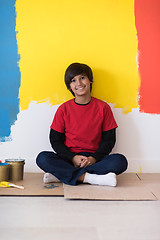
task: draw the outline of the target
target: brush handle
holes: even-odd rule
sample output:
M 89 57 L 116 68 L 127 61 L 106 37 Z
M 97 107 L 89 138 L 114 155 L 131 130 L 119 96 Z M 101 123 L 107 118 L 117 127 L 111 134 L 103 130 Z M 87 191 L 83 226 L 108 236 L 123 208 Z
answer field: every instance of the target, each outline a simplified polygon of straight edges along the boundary
M 20 189 L 24 189 L 24 187 L 23 186 L 19 186 L 14 184 L 9 184 L 9 186 L 14 187 Z

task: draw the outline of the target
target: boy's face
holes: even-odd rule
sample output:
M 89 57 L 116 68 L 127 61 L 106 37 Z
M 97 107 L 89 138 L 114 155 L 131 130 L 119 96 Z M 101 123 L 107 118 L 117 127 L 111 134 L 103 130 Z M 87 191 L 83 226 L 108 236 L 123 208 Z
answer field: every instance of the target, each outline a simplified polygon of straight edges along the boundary
M 71 91 L 72 90 L 75 95 L 75 97 L 87 95 L 88 95 L 92 94 L 90 92 L 90 85 L 91 83 L 86 74 L 81 74 L 76 76 L 71 80 L 70 87 Z

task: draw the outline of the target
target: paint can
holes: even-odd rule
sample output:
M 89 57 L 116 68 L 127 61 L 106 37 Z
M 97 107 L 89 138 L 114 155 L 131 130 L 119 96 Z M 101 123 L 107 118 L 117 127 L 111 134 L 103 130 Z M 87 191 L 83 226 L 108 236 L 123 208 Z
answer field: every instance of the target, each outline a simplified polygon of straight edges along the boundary
M 0 181 L 8 181 L 9 179 L 9 173 L 10 165 L 8 163 L 4 163 L 0 162 Z
M 25 161 L 24 159 L 7 159 L 4 161 L 10 165 L 9 176 L 9 180 L 14 181 L 18 181 L 23 180 L 24 167 Z

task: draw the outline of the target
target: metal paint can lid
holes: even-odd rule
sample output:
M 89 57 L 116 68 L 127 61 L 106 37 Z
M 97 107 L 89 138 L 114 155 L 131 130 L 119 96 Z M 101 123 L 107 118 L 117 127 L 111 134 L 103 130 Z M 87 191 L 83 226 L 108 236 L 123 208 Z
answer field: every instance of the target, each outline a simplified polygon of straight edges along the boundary
M 25 162 L 25 160 L 23 159 L 5 159 L 5 162 Z
M 8 168 L 9 164 L 10 163 L 4 163 L 0 162 L 0 167 L 3 168 L 1 167 L 6 167 L 7 166 Z
M 25 160 L 23 159 L 5 159 L 5 162 L 11 164 L 15 164 L 13 165 L 18 164 L 23 164 L 24 165 L 25 164 Z

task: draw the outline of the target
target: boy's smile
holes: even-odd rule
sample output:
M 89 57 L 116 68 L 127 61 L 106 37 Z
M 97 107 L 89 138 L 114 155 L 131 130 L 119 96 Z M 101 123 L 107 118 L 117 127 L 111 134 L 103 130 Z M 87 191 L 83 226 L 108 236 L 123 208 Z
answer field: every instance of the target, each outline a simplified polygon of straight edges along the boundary
M 86 96 L 90 96 L 90 85 L 91 83 L 86 74 L 81 74 L 76 76 L 71 80 L 70 87 L 71 89 L 75 95 L 75 97 Z

